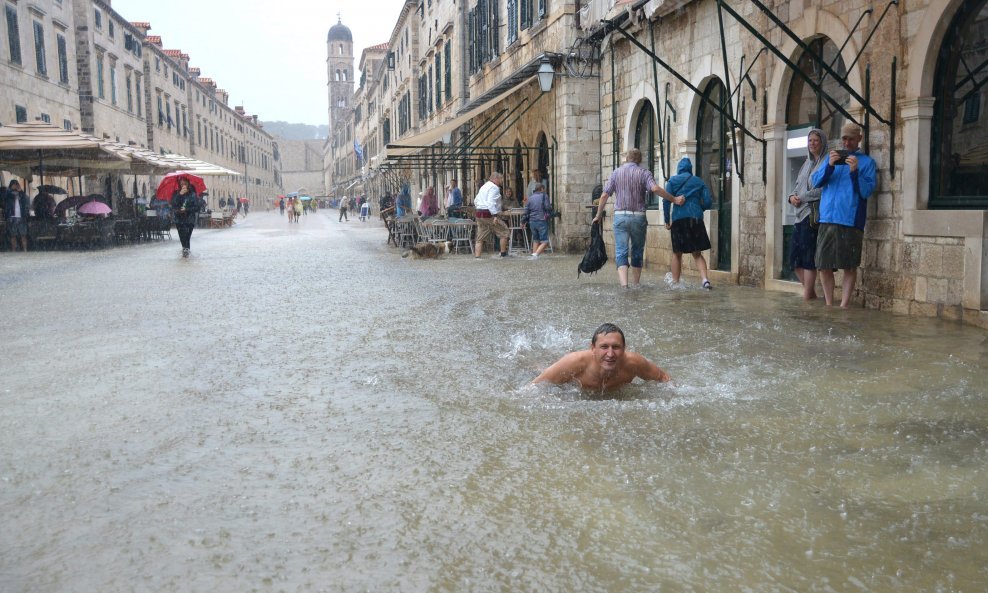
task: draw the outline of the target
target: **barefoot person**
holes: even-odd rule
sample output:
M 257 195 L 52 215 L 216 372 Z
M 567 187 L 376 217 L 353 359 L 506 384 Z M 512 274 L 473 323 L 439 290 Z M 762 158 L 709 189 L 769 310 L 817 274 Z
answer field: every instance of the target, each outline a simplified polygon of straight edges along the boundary
M 647 380 L 666 382 L 672 379 L 667 373 L 640 355 L 625 350 L 625 341 L 623 331 L 613 324 L 606 323 L 597 328 L 592 337 L 590 349 L 567 354 L 536 377 L 532 383 L 548 382 L 556 384 L 575 382 L 584 389 L 593 390 L 611 390 L 631 382 L 637 377 Z

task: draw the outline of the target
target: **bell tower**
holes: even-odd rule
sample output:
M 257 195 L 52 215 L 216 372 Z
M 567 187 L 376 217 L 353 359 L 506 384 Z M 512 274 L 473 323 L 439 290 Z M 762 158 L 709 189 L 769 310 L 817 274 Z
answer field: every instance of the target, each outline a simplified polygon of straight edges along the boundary
M 327 39 L 327 54 L 329 137 L 331 142 L 340 127 L 346 120 L 351 109 L 355 86 L 354 81 L 354 62 L 352 33 L 349 28 L 342 24 L 341 17 L 338 13 L 338 23 L 330 28 Z

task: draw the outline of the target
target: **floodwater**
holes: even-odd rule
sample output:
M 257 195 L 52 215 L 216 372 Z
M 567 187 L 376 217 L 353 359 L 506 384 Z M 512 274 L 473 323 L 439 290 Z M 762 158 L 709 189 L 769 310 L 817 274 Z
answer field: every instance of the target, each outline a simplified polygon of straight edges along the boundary
M 453 256 L 440 261 L 404 259 L 386 246 L 379 222 L 338 224 L 333 210 L 290 225 L 275 213 L 255 213 L 232 229 L 195 232 L 191 260 L 180 260 L 178 241 L 89 252 L 0 254 L 3 362 L 0 369 L 0 592 L 19 592 L 608 592 L 984 592 L 988 581 L 988 333 L 947 322 L 803 304 L 797 297 L 722 285 L 711 292 L 667 288 L 658 270 L 646 270 L 643 290 L 620 292 L 612 269 L 577 280 L 575 256 L 500 260 Z M 585 347 L 594 328 L 605 320 L 624 327 L 629 345 L 673 374 L 672 384 L 634 384 L 608 397 L 528 383 L 540 370 L 568 351 Z

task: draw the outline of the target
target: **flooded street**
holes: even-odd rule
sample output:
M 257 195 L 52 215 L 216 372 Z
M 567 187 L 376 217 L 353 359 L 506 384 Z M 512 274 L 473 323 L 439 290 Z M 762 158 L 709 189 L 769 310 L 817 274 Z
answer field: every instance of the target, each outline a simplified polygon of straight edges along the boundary
M 712 292 L 667 289 L 658 270 L 645 270 L 643 290 L 620 292 L 611 262 L 600 275 L 576 279 L 577 257 L 413 260 L 386 246 L 380 222 L 338 224 L 336 211 L 323 211 L 292 225 L 276 213 L 255 213 L 232 229 L 194 232 L 191 260 L 180 260 L 178 241 L 87 252 L 0 253 L 3 359 L 0 388 L 0 592 L 24 592 L 560 592 L 984 592 L 988 584 L 988 332 L 951 323 L 805 304 L 795 296 L 720 285 Z M 595 327 L 606 320 L 624 328 L 629 346 L 672 374 L 672 384 L 634 384 L 607 398 L 593 398 L 572 387 L 529 387 L 532 377 L 568 351 L 585 348 Z

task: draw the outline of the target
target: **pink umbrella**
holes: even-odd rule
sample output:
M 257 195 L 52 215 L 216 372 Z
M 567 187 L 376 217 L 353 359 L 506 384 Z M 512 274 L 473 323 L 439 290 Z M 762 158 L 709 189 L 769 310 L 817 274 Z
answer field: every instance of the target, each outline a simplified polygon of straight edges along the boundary
M 87 215 L 103 215 L 111 213 L 112 209 L 104 203 L 94 200 L 77 207 L 77 213 Z

